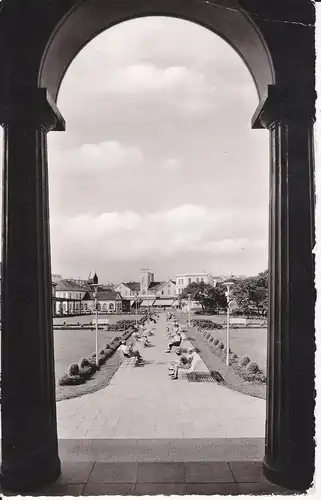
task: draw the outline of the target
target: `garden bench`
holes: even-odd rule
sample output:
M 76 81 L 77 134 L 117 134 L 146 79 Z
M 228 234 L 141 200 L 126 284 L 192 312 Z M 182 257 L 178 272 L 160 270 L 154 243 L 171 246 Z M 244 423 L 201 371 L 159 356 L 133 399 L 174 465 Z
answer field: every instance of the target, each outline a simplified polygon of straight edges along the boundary
M 241 326 L 246 327 L 247 325 L 247 319 L 245 318 L 230 318 L 230 325 L 231 327 L 236 326 Z
M 98 319 L 97 323 L 99 327 L 101 324 L 102 326 L 105 325 L 109 325 L 109 319 Z M 91 324 L 95 326 L 96 324 L 96 319 L 93 319 L 91 322 Z
M 188 369 L 180 368 L 178 370 L 178 376 L 183 378 L 187 378 L 190 373 L 196 372 L 200 373 L 200 372 L 205 374 L 209 373 L 209 371 L 199 354 L 195 354 L 190 367 Z

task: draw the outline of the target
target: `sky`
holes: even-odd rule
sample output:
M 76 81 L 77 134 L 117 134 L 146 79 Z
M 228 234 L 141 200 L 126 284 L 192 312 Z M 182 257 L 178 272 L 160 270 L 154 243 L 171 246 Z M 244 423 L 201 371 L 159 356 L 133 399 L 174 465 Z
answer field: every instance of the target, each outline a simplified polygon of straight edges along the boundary
M 234 273 L 252 275 L 267 269 L 268 207 L 268 131 L 251 129 L 251 119 L 258 104 L 258 96 L 250 73 L 237 53 L 224 41 L 206 29 L 190 22 L 171 18 L 154 17 L 133 20 L 114 26 L 93 40 L 78 54 L 65 75 L 58 98 L 58 106 L 66 121 L 67 132 L 52 132 L 48 134 L 51 244 L 52 250 L 52 272 L 71 277 L 87 278 L 90 271 L 95 269 L 101 281 L 121 282 L 138 278 L 140 268 L 150 268 L 155 274 L 156 281 L 171 278 L 179 273 L 208 271 L 215 275 Z

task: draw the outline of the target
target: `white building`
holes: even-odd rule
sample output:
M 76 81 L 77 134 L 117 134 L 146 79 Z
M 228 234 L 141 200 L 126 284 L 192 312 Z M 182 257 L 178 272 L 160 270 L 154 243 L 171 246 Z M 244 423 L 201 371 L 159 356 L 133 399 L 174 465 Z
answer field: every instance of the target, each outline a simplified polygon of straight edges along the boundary
M 154 274 L 148 269 L 141 269 L 140 274 L 140 281 L 126 282 L 119 283 L 118 285 L 114 286 L 114 290 L 120 294 L 125 302 L 129 302 L 129 307 L 134 307 L 137 299 L 139 307 L 170 307 L 174 304 L 176 297 L 176 284 L 174 280 L 160 281 L 155 281 Z
M 188 273 L 180 274 L 176 276 L 176 296 L 180 295 L 185 288 L 190 284 L 194 282 L 199 283 L 203 282 L 211 285 L 215 287 L 217 281 L 210 273 L 204 272 L 202 273 Z

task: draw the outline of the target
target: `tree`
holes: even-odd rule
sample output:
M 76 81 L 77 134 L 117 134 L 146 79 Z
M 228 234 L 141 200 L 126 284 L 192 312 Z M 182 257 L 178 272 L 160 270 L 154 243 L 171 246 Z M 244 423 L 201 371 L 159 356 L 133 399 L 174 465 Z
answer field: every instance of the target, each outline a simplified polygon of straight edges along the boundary
M 180 299 L 187 299 L 190 294 L 192 300 L 197 302 L 201 305 L 203 312 L 208 311 L 212 311 L 218 307 L 223 308 L 227 307 L 227 302 L 224 288 L 220 284 L 215 287 L 211 285 L 203 282 L 199 283 L 192 282 L 182 292 L 180 295 Z
M 238 279 L 231 290 L 233 297 L 244 314 L 250 314 L 254 311 L 258 315 L 266 316 L 268 309 L 268 270 L 260 273 L 256 276 L 243 279 Z

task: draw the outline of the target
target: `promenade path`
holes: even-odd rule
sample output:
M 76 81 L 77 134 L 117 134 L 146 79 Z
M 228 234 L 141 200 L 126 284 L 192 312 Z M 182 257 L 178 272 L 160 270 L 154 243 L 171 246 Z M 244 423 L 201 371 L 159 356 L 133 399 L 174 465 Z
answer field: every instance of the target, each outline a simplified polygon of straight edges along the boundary
M 122 364 L 107 387 L 95 393 L 57 403 L 58 433 L 59 439 L 130 439 L 221 438 L 263 438 L 265 431 L 265 401 L 236 392 L 212 382 L 189 382 L 185 379 L 171 380 L 168 376 L 168 362 L 176 358 L 176 353 L 166 354 L 167 341 L 164 336 L 165 328 L 165 315 L 161 313 L 154 330 L 155 335 L 151 339 L 153 347 L 144 348 L 137 344 L 147 364 L 139 368 L 131 364 Z M 183 345 L 188 347 L 188 341 Z

